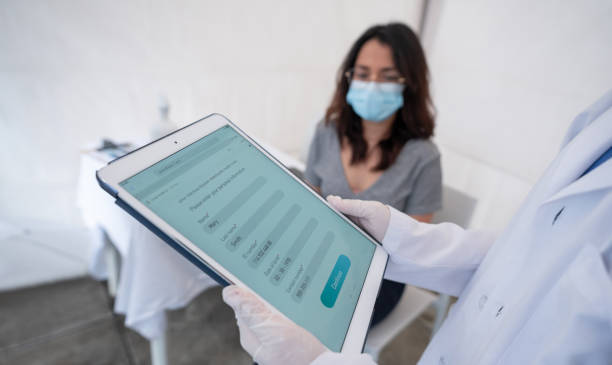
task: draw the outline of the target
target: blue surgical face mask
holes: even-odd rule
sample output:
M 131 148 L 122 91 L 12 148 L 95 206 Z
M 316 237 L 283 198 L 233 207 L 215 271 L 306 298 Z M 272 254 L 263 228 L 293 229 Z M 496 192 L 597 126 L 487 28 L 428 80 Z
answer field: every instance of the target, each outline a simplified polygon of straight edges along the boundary
M 346 98 L 347 102 L 351 105 L 354 111 L 364 120 L 376 122 L 382 122 L 403 106 L 403 95 L 404 85 L 395 83 L 388 83 L 368 82 L 356 80 L 352 80 Z

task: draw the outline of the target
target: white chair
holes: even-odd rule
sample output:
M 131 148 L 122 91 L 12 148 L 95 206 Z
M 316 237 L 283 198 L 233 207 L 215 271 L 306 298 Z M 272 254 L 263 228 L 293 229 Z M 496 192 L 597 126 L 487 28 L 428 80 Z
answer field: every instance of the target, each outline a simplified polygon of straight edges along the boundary
M 432 336 L 440 327 L 447 314 L 450 301 L 450 297 L 444 294 L 436 295 L 428 291 L 410 286 L 406 286 L 404 292 L 397 305 L 385 319 L 369 330 L 364 350 L 376 360 L 380 352 L 393 338 L 426 310 L 430 305 L 434 306 L 436 313 L 432 330 Z M 434 215 L 433 223 L 450 222 L 457 224 L 463 227 L 468 227 L 477 201 L 470 196 L 447 186 L 443 186 L 443 209 Z
M 406 286 L 401 298 L 397 305 L 386 318 L 369 330 L 365 346 L 365 352 L 370 354 L 376 361 L 380 352 L 395 336 L 428 308 L 431 304 L 435 302 L 437 296 L 425 290 L 410 286 Z

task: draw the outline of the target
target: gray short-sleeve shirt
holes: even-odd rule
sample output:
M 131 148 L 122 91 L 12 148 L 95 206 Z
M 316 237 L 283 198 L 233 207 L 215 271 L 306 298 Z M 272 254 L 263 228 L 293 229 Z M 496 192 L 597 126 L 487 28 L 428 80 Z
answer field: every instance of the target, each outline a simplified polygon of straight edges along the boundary
M 433 213 L 442 207 L 442 181 L 439 150 L 431 141 L 422 139 L 409 140 L 404 146 L 394 163 L 386 170 L 372 186 L 356 195 L 351 189 L 346 178 L 341 159 L 341 148 L 334 124 L 325 125 L 322 121 L 317 126 L 309 151 L 305 173 L 305 177 L 311 184 L 320 187 L 323 197 L 332 194 L 345 198 L 380 201 L 408 214 L 416 215 Z

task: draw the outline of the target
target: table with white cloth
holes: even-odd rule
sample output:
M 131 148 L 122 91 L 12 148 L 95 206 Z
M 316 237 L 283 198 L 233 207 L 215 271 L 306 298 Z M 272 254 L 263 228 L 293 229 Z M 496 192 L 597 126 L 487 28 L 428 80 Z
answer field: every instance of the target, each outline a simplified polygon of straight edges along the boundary
M 114 311 L 125 315 L 125 324 L 151 341 L 152 360 L 154 364 L 159 365 L 166 363 L 165 335 L 166 323 L 165 310 L 184 307 L 201 292 L 217 283 L 115 204 L 115 200 L 98 185 L 95 176 L 96 171 L 107 164 L 114 156 L 102 152 L 91 151 L 82 153 L 78 186 L 78 202 L 86 225 L 91 229 L 93 237 L 90 255 L 89 269 L 92 276 L 98 279 L 109 278 L 109 285 L 112 285 L 108 265 L 115 265 L 117 260 L 107 260 L 109 248 L 115 250 L 120 261 Z M 286 165 L 303 171 L 304 165 L 299 161 L 266 144 L 266 149 Z

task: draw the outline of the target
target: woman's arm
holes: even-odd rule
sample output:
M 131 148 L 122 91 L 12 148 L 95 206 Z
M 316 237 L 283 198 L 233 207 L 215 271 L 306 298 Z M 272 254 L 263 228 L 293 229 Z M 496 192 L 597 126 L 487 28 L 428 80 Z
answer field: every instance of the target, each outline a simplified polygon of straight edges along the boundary
M 416 215 L 411 215 L 409 216 L 416 220 L 423 223 L 429 223 L 432 221 L 433 217 L 434 214 L 432 213 L 428 214 Z
M 442 206 L 442 175 L 439 155 L 435 149 L 435 153 L 428 162 L 419 166 L 420 170 L 411 187 L 411 192 L 406 201 L 402 211 L 418 221 L 425 223 L 430 223 L 435 212 L 439 210 Z
M 315 172 L 315 165 L 318 164 L 321 156 L 321 151 L 324 145 L 324 141 L 322 139 L 322 135 L 324 128 L 323 122 L 319 122 L 316 127 L 313 137 L 310 143 L 306 162 L 306 166 L 305 170 L 303 174 L 304 178 L 309 184 L 309 185 L 317 187 L 321 185 L 321 178 Z

